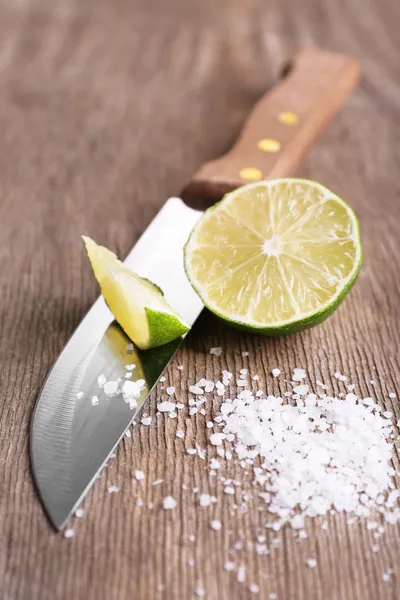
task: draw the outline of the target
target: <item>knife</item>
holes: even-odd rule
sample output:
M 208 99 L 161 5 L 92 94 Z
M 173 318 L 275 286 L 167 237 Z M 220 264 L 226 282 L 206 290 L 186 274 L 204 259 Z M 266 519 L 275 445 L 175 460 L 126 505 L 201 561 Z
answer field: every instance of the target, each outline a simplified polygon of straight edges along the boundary
M 36 486 L 46 512 L 53 526 L 59 530 L 65 526 L 123 436 L 181 343 L 181 338 L 161 347 L 143 352 L 136 349 L 113 318 L 103 299 L 99 298 L 79 325 L 51 370 L 37 401 L 31 425 L 30 442 L 31 465 Z M 356 61 L 344 55 L 313 49 L 305 49 L 296 54 L 285 77 L 257 103 L 244 125 L 240 136 L 233 149 L 220 158 L 203 165 L 183 191 L 183 197 L 192 203 L 201 199 L 209 205 L 218 200 L 226 193 L 249 181 L 293 175 L 304 154 L 341 106 L 359 80 L 359 67 Z M 125 264 L 161 287 L 168 302 L 189 324 L 193 324 L 203 308 L 201 301 L 189 284 L 183 268 L 183 247 L 193 227 L 202 214 L 200 210 L 192 208 L 177 198 L 170 198 L 125 259 Z M 98 377 L 103 374 L 108 381 L 124 377 L 127 363 L 135 365 L 135 379 L 144 379 L 145 386 L 134 410 L 119 397 L 107 397 L 99 386 Z M 98 395 L 99 403 L 93 407 L 91 398 Z

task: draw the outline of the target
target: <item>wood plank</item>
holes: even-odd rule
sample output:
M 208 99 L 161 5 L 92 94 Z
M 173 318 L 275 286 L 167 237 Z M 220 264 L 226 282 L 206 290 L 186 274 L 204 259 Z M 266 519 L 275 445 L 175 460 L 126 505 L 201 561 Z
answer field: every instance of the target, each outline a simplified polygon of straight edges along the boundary
M 397 175 L 399 160 L 398 129 L 400 91 L 398 22 L 400 9 L 396 1 L 353 0 L 291 3 L 286 0 L 162 1 L 91 0 L 85 3 L 68 0 L 3 1 L 0 8 L 0 212 L 1 224 L 0 247 L 0 480 L 0 597 L 5 600 L 124 599 L 193 598 L 196 585 L 204 585 L 209 599 L 250 599 L 249 582 L 260 583 L 260 599 L 276 593 L 280 600 L 359 600 L 394 599 L 398 596 L 396 576 L 384 583 L 381 573 L 400 564 L 399 527 L 390 528 L 379 540 L 380 552 L 372 553 L 373 533 L 357 522 L 349 528 L 342 517 L 330 517 L 328 532 L 311 523 L 309 539 L 295 542 L 289 529 L 274 535 L 282 541 L 268 556 L 257 557 L 253 549 L 229 551 L 239 539 L 253 544 L 259 528 L 265 531 L 266 514 L 253 510 L 232 518 L 229 512 L 232 499 L 210 480 L 204 461 L 185 455 L 185 443 L 175 437 L 176 422 L 154 414 L 160 390 L 153 394 L 148 410 L 153 417 L 152 427 L 139 427 L 131 439 L 124 439 L 116 456 L 84 502 L 85 517 L 72 523 L 76 535 L 70 541 L 52 532 L 33 489 L 28 458 L 29 424 L 37 394 L 54 359 L 98 293 L 78 237 L 83 231 L 124 256 L 168 196 L 177 194 L 200 164 L 224 152 L 235 138 L 251 106 L 272 83 L 296 46 L 311 43 L 354 55 L 362 64 L 364 83 L 311 154 L 302 174 L 319 180 L 351 202 L 360 216 L 366 258 L 359 282 L 341 308 L 325 325 L 281 340 L 246 336 L 221 326 L 211 315 L 204 313 L 166 376 L 183 396 L 189 378 L 217 376 L 221 368 L 238 369 L 242 364 L 277 393 L 280 383 L 268 375 L 276 365 L 285 373 L 299 365 L 339 390 L 332 375 L 337 369 L 348 374 L 363 395 L 375 393 L 382 404 L 400 417 L 397 400 L 388 400 L 388 393 L 399 389 L 399 210 Z M 180 414 L 179 425 L 187 430 L 186 445 L 194 438 L 206 446 L 204 419 Z M 247 564 L 247 583 L 242 585 L 221 568 L 228 555 Z M 192 488 L 215 493 L 219 501 L 213 507 L 199 510 Z M 168 492 L 178 500 L 178 509 L 166 513 L 159 505 Z M 224 522 L 221 532 L 211 531 L 209 523 L 214 516 Z M 225 351 L 220 358 L 209 356 L 208 349 L 221 344 Z M 133 478 L 136 467 L 146 471 L 144 486 Z M 311 570 L 304 565 L 308 557 L 318 558 L 318 568 Z M 218 411 L 217 399 L 207 405 L 207 418 Z M 138 495 L 155 508 L 136 507 Z M 110 483 L 121 487 L 119 494 L 107 494 Z M 166 480 L 161 486 L 150 486 L 157 477 Z

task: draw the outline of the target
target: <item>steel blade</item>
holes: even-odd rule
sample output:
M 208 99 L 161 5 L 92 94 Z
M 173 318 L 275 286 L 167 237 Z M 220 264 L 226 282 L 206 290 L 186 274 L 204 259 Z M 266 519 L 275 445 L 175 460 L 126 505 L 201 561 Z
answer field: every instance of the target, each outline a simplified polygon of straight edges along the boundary
M 99 298 L 78 327 L 51 370 L 38 399 L 32 421 L 30 444 L 32 470 L 39 493 L 48 516 L 57 529 L 63 528 L 85 495 L 101 469 L 140 409 L 154 385 L 180 345 L 182 338 L 164 346 L 144 352 L 126 349 L 131 342 L 114 320 L 103 299 Z M 204 306 L 188 282 L 183 267 L 183 247 L 191 230 L 202 213 L 187 207 L 180 199 L 172 198 L 163 207 L 127 257 L 125 264 L 162 287 L 168 302 L 192 325 Z M 136 365 L 134 379 L 145 379 L 146 385 L 138 401 L 136 409 L 132 411 L 121 395 L 107 397 L 97 383 L 98 376 L 103 373 L 109 381 L 125 376 L 127 363 Z M 92 395 L 98 395 L 99 405 L 92 406 Z

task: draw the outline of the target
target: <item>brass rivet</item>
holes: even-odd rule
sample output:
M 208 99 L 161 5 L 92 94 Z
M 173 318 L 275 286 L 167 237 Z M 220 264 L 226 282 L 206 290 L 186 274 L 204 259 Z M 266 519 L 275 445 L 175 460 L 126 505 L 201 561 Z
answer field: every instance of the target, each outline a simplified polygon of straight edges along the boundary
M 284 111 L 284 112 L 279 113 L 278 118 L 279 122 L 286 125 L 294 125 L 298 123 L 299 118 L 297 114 L 293 112 L 288 111 Z
M 262 179 L 263 175 L 261 170 L 257 168 L 247 167 L 249 168 L 242 168 L 239 173 L 240 177 L 245 180 L 250 181 L 258 181 Z
M 260 140 L 257 145 L 260 150 L 264 152 L 269 152 L 274 153 L 279 151 L 281 147 L 281 143 L 278 140 L 266 138 Z

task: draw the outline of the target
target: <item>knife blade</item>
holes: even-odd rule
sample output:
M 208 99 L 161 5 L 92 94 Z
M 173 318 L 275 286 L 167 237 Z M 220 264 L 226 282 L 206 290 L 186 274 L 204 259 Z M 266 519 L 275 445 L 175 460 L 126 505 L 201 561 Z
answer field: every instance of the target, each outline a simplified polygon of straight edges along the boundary
M 114 320 L 103 299 L 99 298 L 78 327 L 51 370 L 40 394 L 32 419 L 30 441 L 31 466 L 37 489 L 49 519 L 57 530 L 64 527 L 142 406 L 150 392 L 182 342 L 181 338 L 161 347 L 144 352 L 137 350 Z M 194 176 L 184 191 L 186 197 L 206 197 L 209 203 L 220 198 L 222 194 L 245 183 L 244 172 L 255 174 L 260 178 L 284 176 L 292 174 L 306 150 L 335 114 L 358 81 L 359 69 L 356 61 L 342 55 L 308 49 L 296 55 L 293 68 L 289 75 L 260 100 L 245 123 L 240 137 L 233 150 L 221 158 L 205 164 Z M 202 212 L 189 207 L 177 198 L 171 198 L 163 207 L 125 260 L 126 265 L 161 287 L 168 302 L 192 326 L 204 306 L 187 281 L 183 266 L 183 246 Z M 107 396 L 99 386 L 98 377 L 103 374 L 107 380 L 117 380 L 124 377 L 127 363 L 134 364 L 135 379 L 144 379 L 145 386 L 134 410 L 118 394 L 114 397 Z M 267 135 L 278 139 L 279 152 L 266 153 L 260 152 L 259 139 Z M 286 127 L 279 121 L 280 110 L 295 111 L 297 125 Z M 99 396 L 99 405 L 92 406 L 92 396 Z
M 79 504 L 93 481 L 134 419 L 152 388 L 182 342 L 182 338 L 146 352 L 141 352 L 132 345 L 129 339 L 115 321 L 103 299 L 99 298 L 78 327 L 52 369 L 43 388 L 33 416 L 31 435 L 31 457 L 34 476 L 39 493 L 50 520 L 57 529 L 61 529 Z M 167 300 L 191 326 L 203 308 L 202 302 L 190 286 L 183 269 L 182 248 L 190 232 L 202 213 L 187 207 L 179 198 L 171 198 L 166 203 L 125 260 L 126 265 L 159 285 L 163 290 Z M 104 394 L 98 383 L 98 375 L 104 375 L 108 381 L 125 377 L 125 364 L 134 364 L 135 379 L 145 379 L 145 386 L 133 411 L 123 400 L 121 394 L 111 397 Z M 94 407 L 91 400 L 93 396 L 99 396 L 99 404 Z

